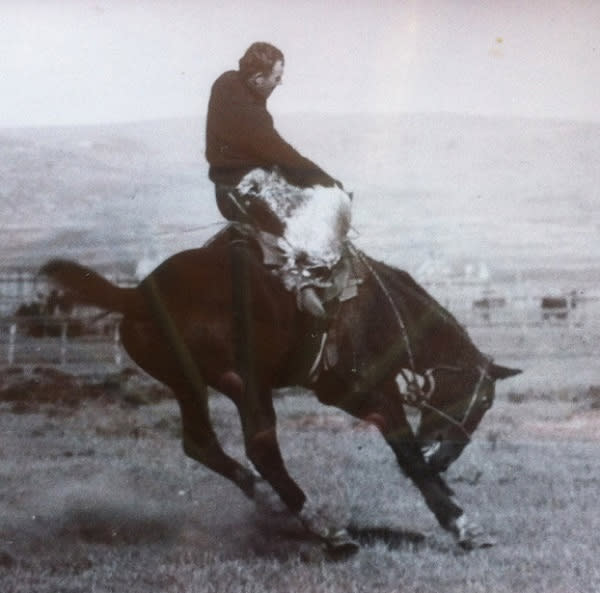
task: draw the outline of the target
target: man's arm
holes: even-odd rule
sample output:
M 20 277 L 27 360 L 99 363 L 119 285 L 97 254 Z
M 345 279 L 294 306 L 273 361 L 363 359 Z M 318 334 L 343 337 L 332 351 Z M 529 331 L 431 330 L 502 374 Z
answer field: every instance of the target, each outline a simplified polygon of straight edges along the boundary
M 252 145 L 252 150 L 262 158 L 279 166 L 287 180 L 294 185 L 306 186 L 322 185 L 328 187 L 335 185 L 336 181 L 312 161 L 301 154 L 292 146 L 283 139 L 273 126 L 272 120 L 269 115 L 269 121 L 263 126 L 257 126 L 251 135 Z
M 221 131 L 241 145 L 245 153 L 254 157 L 257 162 L 263 163 L 267 166 L 278 165 L 290 183 L 305 187 L 318 184 L 326 186 L 341 185 L 313 162 L 299 153 L 296 149 L 284 140 L 274 127 L 272 117 L 263 105 L 250 103 L 229 94 L 228 98 L 223 95 L 217 104 L 222 108 Z

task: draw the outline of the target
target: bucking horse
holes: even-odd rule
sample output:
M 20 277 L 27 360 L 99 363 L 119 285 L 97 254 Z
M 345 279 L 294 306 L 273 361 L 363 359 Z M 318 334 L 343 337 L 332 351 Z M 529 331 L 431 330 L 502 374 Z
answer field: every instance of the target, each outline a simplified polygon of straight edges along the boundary
M 119 333 L 125 350 L 141 368 L 173 391 L 181 411 L 184 453 L 237 485 L 244 494 L 257 502 L 267 483 L 303 525 L 333 553 L 349 553 L 358 548 L 347 529 L 334 528 L 287 471 L 277 440 L 273 390 L 287 386 L 307 387 L 324 404 L 335 406 L 355 417 L 374 424 L 392 450 L 402 471 L 416 486 L 441 526 L 452 533 L 460 545 L 469 549 L 485 543 L 482 530 L 469 520 L 442 474 L 461 453 L 494 398 L 495 381 L 521 372 L 496 364 L 476 347 L 462 325 L 407 273 L 373 259 L 351 245 L 352 277 L 356 279 L 354 297 L 332 302 L 327 320 L 317 319 L 298 309 L 295 297 L 264 264 L 262 254 L 253 239 L 229 225 L 203 247 L 180 252 L 167 259 L 135 287 L 119 287 L 87 267 L 68 260 L 50 260 L 41 270 L 75 302 L 122 314 Z M 246 454 L 256 471 L 225 453 L 210 422 L 207 386 L 228 396 L 239 410 Z M 406 404 L 421 409 L 420 425 L 413 429 L 407 417 Z

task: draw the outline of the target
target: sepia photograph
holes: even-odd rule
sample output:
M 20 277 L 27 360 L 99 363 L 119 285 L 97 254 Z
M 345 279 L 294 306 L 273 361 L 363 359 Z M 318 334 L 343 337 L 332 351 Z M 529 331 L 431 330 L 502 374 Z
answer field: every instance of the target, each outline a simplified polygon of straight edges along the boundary
M 0 590 L 8 593 L 593 593 L 600 590 L 600 123 L 600 3 L 586 0 L 476 2 L 472 0 L 214 1 L 205 0 L 0 0 Z

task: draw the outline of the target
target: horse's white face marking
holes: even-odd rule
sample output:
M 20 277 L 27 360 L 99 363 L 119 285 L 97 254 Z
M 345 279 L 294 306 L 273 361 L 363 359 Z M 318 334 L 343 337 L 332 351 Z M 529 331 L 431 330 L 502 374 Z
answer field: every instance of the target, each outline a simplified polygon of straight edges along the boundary
M 464 427 L 474 411 L 489 408 L 494 396 L 494 380 L 488 374 L 486 368 L 479 368 L 478 378 L 469 389 L 465 389 L 464 398 L 465 406 L 464 410 L 456 409 L 450 414 L 442 408 L 432 407 L 431 399 L 437 387 L 443 388 L 442 379 L 438 377 L 438 384 L 436 384 L 436 370 L 463 373 L 465 369 L 443 366 L 435 368 L 428 369 L 422 374 L 403 368 L 396 378 L 396 382 L 401 393 L 408 421 L 414 433 L 418 435 L 422 416 L 420 408 L 426 408 L 437 411 L 439 415 L 446 418 L 446 427 L 437 429 L 435 434 L 429 435 L 424 440 L 430 441 L 422 451 L 427 460 L 437 454 L 440 447 L 440 441 L 452 440 L 449 435 L 459 429 L 468 440 L 470 435 Z
M 422 452 L 424 459 L 428 462 L 440 448 L 442 444 L 438 441 L 434 441 L 431 445 L 422 448 Z

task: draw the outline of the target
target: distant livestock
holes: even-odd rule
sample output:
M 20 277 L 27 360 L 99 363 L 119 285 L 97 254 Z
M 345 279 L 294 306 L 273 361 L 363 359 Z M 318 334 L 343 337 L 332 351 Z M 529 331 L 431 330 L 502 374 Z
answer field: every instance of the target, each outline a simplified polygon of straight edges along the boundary
M 573 293 L 567 296 L 546 296 L 542 297 L 541 302 L 542 320 L 546 321 L 557 320 L 565 320 L 568 318 L 570 311 L 576 308 L 577 303 L 575 294 Z
M 480 315 L 483 320 L 489 322 L 491 317 L 491 311 L 495 309 L 499 309 L 506 306 L 506 299 L 503 297 L 483 297 L 483 298 L 474 300 L 472 306 L 474 311 Z

